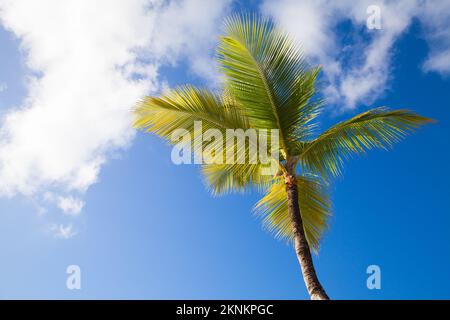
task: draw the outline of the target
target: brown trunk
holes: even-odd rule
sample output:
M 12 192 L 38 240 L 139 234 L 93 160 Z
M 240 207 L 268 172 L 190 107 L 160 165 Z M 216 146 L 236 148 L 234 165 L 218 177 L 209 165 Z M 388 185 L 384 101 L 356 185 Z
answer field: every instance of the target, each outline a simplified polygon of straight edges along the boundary
M 292 220 L 294 235 L 294 242 L 296 254 L 302 270 L 304 280 L 309 294 L 312 300 L 329 300 L 329 298 L 319 281 L 314 267 L 310 249 L 306 239 L 299 207 L 297 185 L 295 176 L 291 175 L 286 177 L 286 187 L 288 203 L 288 211 Z

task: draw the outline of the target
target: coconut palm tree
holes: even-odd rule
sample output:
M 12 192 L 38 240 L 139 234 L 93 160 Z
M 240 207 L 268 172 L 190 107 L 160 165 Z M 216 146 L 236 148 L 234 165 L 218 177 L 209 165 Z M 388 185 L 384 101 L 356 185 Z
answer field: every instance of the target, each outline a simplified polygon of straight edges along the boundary
M 370 110 L 337 124 L 320 134 L 316 134 L 317 118 L 323 108 L 323 100 L 318 97 L 316 83 L 320 68 L 309 66 L 295 42 L 269 19 L 256 16 L 233 15 L 226 20 L 224 34 L 220 37 L 217 52 L 217 58 L 223 78 L 223 84 L 220 90 L 214 90 L 185 86 L 174 89 L 158 97 L 146 97 L 140 101 L 135 110 L 135 127 L 156 134 L 173 143 L 172 134 L 180 128 L 194 134 L 196 121 L 202 121 L 202 133 L 209 129 L 216 129 L 224 133 L 229 129 L 277 129 L 279 133 L 279 156 L 276 160 L 277 172 L 273 175 L 262 174 L 266 164 L 260 163 L 225 163 L 215 162 L 202 165 L 202 170 L 206 181 L 215 195 L 233 191 L 262 190 L 266 195 L 256 204 L 256 213 L 262 217 L 264 225 L 277 237 L 287 239 L 293 243 L 310 299 L 329 299 L 317 276 L 313 263 L 311 251 L 317 252 L 322 234 L 326 227 L 331 205 L 327 190 L 328 179 L 341 175 L 344 160 L 374 148 L 387 149 L 423 124 L 432 121 L 408 110 L 390 110 L 386 108 L 378 108 Z M 205 142 L 195 145 L 194 152 L 201 152 Z M 244 151 L 248 154 L 250 148 L 246 146 Z

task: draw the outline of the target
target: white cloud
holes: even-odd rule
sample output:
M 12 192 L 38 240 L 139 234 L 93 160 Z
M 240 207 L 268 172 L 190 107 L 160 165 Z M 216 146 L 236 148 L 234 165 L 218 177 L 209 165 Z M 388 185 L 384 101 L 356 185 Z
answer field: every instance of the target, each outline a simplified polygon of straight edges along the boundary
M 83 208 L 85 204 L 83 200 L 70 196 L 68 197 L 59 197 L 58 200 L 57 204 L 60 209 L 66 214 L 75 216 L 79 214 Z
M 1 17 L 5 26 L 20 38 L 25 52 L 27 65 L 40 75 L 30 77 L 28 97 L 23 105 L 10 111 L 3 119 L 0 134 L 0 194 L 12 195 L 19 193 L 30 195 L 38 191 L 43 186 L 56 183 L 69 190 L 83 191 L 97 179 L 99 169 L 109 151 L 126 147 L 134 136 L 130 126 L 131 116 L 129 111 L 134 102 L 147 92 L 157 88 L 155 82 L 157 74 L 154 66 L 148 65 L 149 69 L 154 69 L 154 74 L 141 80 L 133 80 L 130 75 L 117 67 L 136 64 L 137 56 L 133 49 L 148 45 L 147 32 L 151 29 L 150 14 L 143 11 L 143 1 L 127 1 L 125 6 L 122 1 L 89 1 L 69 1 L 47 0 L 36 1 L 15 0 L 1 2 Z
M 66 225 L 61 224 L 57 225 L 55 224 L 51 226 L 51 231 L 53 231 L 56 238 L 63 239 L 69 239 L 76 235 L 76 233 L 73 229 L 73 225 L 71 224 L 64 226 Z
M 153 43 L 151 50 L 160 57 L 175 64 L 178 56 L 183 55 L 188 58 L 190 70 L 208 80 L 216 81 L 218 74 L 215 67 L 215 62 L 211 54 L 217 41 L 215 35 L 220 29 L 224 18 L 230 11 L 231 0 L 210 1 L 200 0 L 191 0 L 187 1 L 173 1 L 167 4 L 156 18 L 156 25 Z M 196 39 L 202 39 L 201 43 Z
M 308 0 L 304 1 L 292 0 L 287 0 L 273 1 L 267 0 L 263 2 L 261 10 L 264 14 L 272 15 L 277 20 L 280 25 L 292 35 L 301 43 L 303 50 L 311 56 L 322 58 L 326 57 L 328 52 L 334 49 L 333 39 L 330 35 L 330 29 L 334 26 L 335 22 L 332 15 L 333 11 L 328 1 L 318 1 Z
M 442 74 L 450 75 L 450 1 L 430 1 L 425 3 L 421 15 L 422 20 L 425 25 L 425 37 L 428 41 L 430 52 L 424 64 L 424 69 L 427 71 L 435 71 Z
M 414 1 L 409 0 L 407 1 L 400 1 L 383 4 L 382 2 L 378 4 L 381 10 L 382 24 L 382 30 L 372 30 L 373 38 L 369 44 L 361 47 L 363 54 L 363 63 L 351 66 L 338 83 L 341 95 L 345 102 L 346 108 L 356 108 L 358 103 L 371 103 L 382 94 L 386 86 L 390 76 L 391 62 L 391 54 L 395 42 L 398 38 L 409 26 L 413 16 L 416 6 Z M 370 0 L 365 2 L 358 2 L 359 6 L 354 6 L 347 8 L 352 10 L 353 19 L 356 23 L 365 24 L 367 17 L 365 9 L 373 3 Z
M 266 0 L 262 6 L 262 11 L 272 16 L 301 43 L 306 53 L 314 62 L 323 64 L 325 77 L 328 85 L 325 89 L 325 95 L 329 102 L 338 105 L 341 110 L 355 109 L 360 104 L 370 104 L 384 93 L 389 84 L 392 71 L 391 63 L 393 50 L 396 40 L 407 31 L 414 17 L 418 17 L 427 31 L 424 35 L 431 48 L 430 55 L 424 65 L 424 70 L 437 71 L 443 73 L 450 72 L 450 2 L 443 0 L 430 2 L 413 0 L 383 1 L 361 0 L 363 1 L 295 0 L 282 0 L 277 2 Z M 381 30 L 370 30 L 364 28 L 368 17 L 367 8 L 372 5 L 378 5 L 381 10 Z M 354 27 L 345 44 L 339 41 L 337 31 L 338 24 L 350 20 Z M 362 29 L 367 33 L 369 40 L 364 40 L 359 37 Z M 349 39 L 353 39 L 353 43 L 347 43 Z
M 160 65 L 167 63 L 175 64 L 181 57 L 191 61 L 192 71 L 204 76 L 213 77 L 209 73 L 210 58 L 205 48 L 212 47 L 223 16 L 227 11 L 228 0 L 210 2 L 191 0 L 166 2 L 158 0 L 0 0 L 0 21 L 3 26 L 15 34 L 20 40 L 26 64 L 30 70 L 28 77 L 28 94 L 23 105 L 11 106 L 6 114 L 0 120 L 0 196 L 13 196 L 20 194 L 33 197 L 51 190 L 56 194 L 70 194 L 81 195 L 98 179 L 101 168 L 111 153 L 128 148 L 133 138 L 131 107 L 144 95 L 158 91 L 163 81 L 158 72 Z M 81 202 L 59 201 L 59 207 L 73 213 L 82 207 Z M 59 228 L 60 233 L 71 229 Z
M 3 82 L 0 82 L 0 93 L 6 91 L 8 88 L 7 84 Z

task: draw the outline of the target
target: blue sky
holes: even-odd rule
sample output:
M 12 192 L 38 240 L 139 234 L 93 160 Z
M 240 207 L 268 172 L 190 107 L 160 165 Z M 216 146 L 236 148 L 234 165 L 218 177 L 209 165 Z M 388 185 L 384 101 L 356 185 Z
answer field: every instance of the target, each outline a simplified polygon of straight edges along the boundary
M 266 233 L 250 210 L 260 197 L 257 193 L 214 198 L 207 192 L 197 166 L 176 166 L 171 162 L 169 146 L 154 136 L 134 132 L 129 128 L 131 104 L 144 94 L 156 94 L 165 88 L 185 83 L 215 86 L 218 80 L 211 56 L 222 18 L 233 11 L 259 11 L 272 16 L 302 43 L 311 62 L 325 65 L 320 84 L 329 104 L 321 119 L 323 128 L 373 107 L 408 108 L 439 121 L 435 124 L 425 127 L 389 152 L 376 151 L 347 163 L 344 176 L 332 183 L 333 215 L 315 263 L 320 278 L 332 299 L 450 299 L 450 253 L 449 152 L 450 33 L 435 31 L 449 22 L 444 1 L 423 8 L 413 1 L 380 2 L 383 29 L 369 31 L 365 26 L 367 2 L 350 9 L 346 0 L 337 5 L 324 1 L 280 1 L 276 7 L 272 1 L 219 1 L 210 7 L 211 16 L 200 23 L 197 15 L 204 4 L 193 0 L 155 5 L 155 17 L 143 13 L 144 0 L 110 1 L 103 23 L 90 25 L 89 14 L 101 9 L 102 3 L 90 11 L 89 4 L 79 8 L 81 17 L 87 16 L 82 27 L 73 28 L 64 15 L 63 5 L 47 0 L 41 4 L 47 10 L 24 10 L 29 3 L 18 1 L 0 1 L 0 88 L 1 135 L 0 141 L 0 298 L 38 298 L 79 299 L 83 298 L 308 299 L 293 248 Z M 81 290 L 67 290 L 66 285 L 66 267 L 74 264 L 81 267 Z M 381 290 L 368 290 L 366 268 L 373 264 L 381 266 Z M 300 17 L 292 22 L 292 11 Z M 34 12 L 33 19 L 27 16 L 28 11 Z

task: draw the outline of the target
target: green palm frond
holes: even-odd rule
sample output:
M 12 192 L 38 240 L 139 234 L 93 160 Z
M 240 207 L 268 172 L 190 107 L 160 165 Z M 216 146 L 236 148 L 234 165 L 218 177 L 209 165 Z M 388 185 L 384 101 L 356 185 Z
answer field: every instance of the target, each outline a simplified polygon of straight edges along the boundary
M 202 127 L 201 134 L 205 134 L 208 129 L 220 130 L 225 139 L 205 142 L 198 146 L 204 151 L 205 146 L 223 150 L 222 159 L 226 160 L 226 151 L 223 147 L 226 142 L 227 129 L 236 129 L 243 130 L 252 129 L 242 109 L 236 103 L 231 95 L 226 92 L 220 96 L 206 89 L 200 89 L 190 86 L 185 86 L 171 91 L 159 98 L 147 97 L 139 103 L 135 111 L 135 120 L 134 127 L 154 133 L 173 143 L 172 134 L 179 129 L 186 129 L 194 138 L 194 121 L 201 121 Z M 271 177 L 260 173 L 266 167 L 259 162 L 255 164 L 249 162 L 249 156 L 252 140 L 248 138 L 242 146 L 234 142 L 235 164 L 212 164 L 204 165 L 203 171 L 207 182 L 214 194 L 230 192 L 233 187 L 238 191 L 253 185 L 263 186 Z M 244 163 L 238 163 L 238 154 L 245 155 Z M 191 146 L 195 146 L 193 140 Z M 258 148 L 257 144 L 252 147 Z M 198 153 L 202 151 L 193 150 Z M 210 160 L 211 164 L 213 159 L 204 159 Z M 277 161 L 280 159 L 272 159 Z
M 222 163 L 212 163 L 202 166 L 202 172 L 208 186 L 214 195 L 225 194 L 233 192 L 241 192 L 250 190 L 254 187 L 261 191 L 271 184 L 274 176 L 277 172 L 282 171 L 281 159 L 277 145 L 272 145 L 272 139 L 278 139 L 266 131 L 254 131 L 250 132 L 248 137 L 242 129 L 238 139 L 233 135 L 229 135 L 228 129 L 226 139 L 226 150 L 224 150 L 223 157 L 226 161 Z M 235 129 L 234 133 L 238 132 Z M 233 160 L 229 161 L 230 157 Z
M 140 129 L 157 134 L 169 141 L 173 132 L 179 129 L 184 129 L 193 134 L 195 121 L 201 121 L 203 132 L 209 129 L 216 129 L 221 130 L 241 128 L 245 129 L 249 128 L 249 123 L 242 109 L 237 106 L 229 96 L 220 95 L 212 92 L 206 89 L 199 89 L 192 86 L 186 86 L 171 90 L 166 94 L 159 97 L 146 97 L 139 102 L 134 112 L 135 116 L 134 128 Z
M 214 163 L 220 159 L 224 159 L 223 154 L 218 153 L 209 155 L 205 153 L 205 148 L 225 151 L 223 147 L 224 139 L 227 129 L 240 129 L 245 130 L 250 128 L 249 122 L 242 109 L 234 101 L 231 96 L 224 94 L 220 95 L 205 89 L 199 89 L 192 86 L 184 86 L 170 91 L 161 97 L 147 97 L 138 103 L 135 113 L 134 127 L 145 131 L 154 133 L 171 143 L 180 143 L 174 136 L 177 130 L 185 130 L 190 136 L 189 142 L 193 152 L 202 156 L 207 163 Z M 219 140 L 208 136 L 212 132 L 219 130 L 220 135 Z
M 299 154 L 299 160 L 303 170 L 318 173 L 324 176 L 336 176 L 340 175 L 344 161 L 354 155 L 361 154 L 373 148 L 388 149 L 395 143 L 401 140 L 421 126 L 427 123 L 433 122 L 433 120 L 419 115 L 408 110 L 391 110 L 381 107 L 360 114 L 348 120 L 337 124 L 324 132 L 316 139 L 303 145 Z
M 268 187 L 273 182 L 273 176 L 265 174 L 262 170 L 266 167 L 262 164 L 211 164 L 202 166 L 202 173 L 209 188 L 214 195 L 226 194 L 236 192 L 244 192 L 249 190 L 253 187 L 257 187 L 257 190 L 262 190 Z
M 218 50 L 218 59 L 225 77 L 225 85 L 227 89 L 245 110 L 253 127 L 258 128 L 280 129 L 280 143 L 284 157 L 289 148 L 289 142 L 299 136 L 306 136 L 306 132 L 310 129 L 308 125 L 317 113 L 319 104 L 307 104 L 315 93 L 314 84 L 319 69 L 309 70 L 299 49 L 287 34 L 275 27 L 271 20 L 257 17 L 235 15 L 227 20 L 225 31 L 226 35 L 221 38 Z
M 331 202 L 328 193 L 327 187 L 321 179 L 315 176 L 308 175 L 306 176 L 297 176 L 297 184 L 300 210 L 303 222 L 306 237 L 311 248 L 317 253 L 319 246 L 320 239 L 327 226 L 327 219 L 331 214 Z M 286 239 L 291 242 L 294 237 L 291 219 L 288 212 L 286 188 L 283 179 L 277 179 L 273 184 L 267 193 L 255 206 L 255 213 L 263 219 L 263 224 L 267 230 L 274 234 L 276 238 Z
M 316 98 L 316 87 L 315 89 L 316 80 L 321 70 L 321 67 L 315 67 L 305 71 L 301 76 L 301 80 L 299 82 L 294 88 L 290 98 L 287 102 L 288 105 L 283 106 L 282 118 L 288 129 L 289 151 L 293 148 L 295 148 L 295 143 L 292 141 L 303 141 L 311 138 L 315 128 L 319 125 L 314 121 L 321 112 L 322 111 L 323 99 Z

